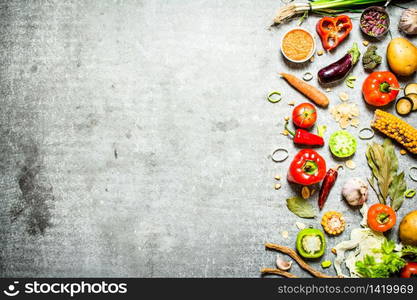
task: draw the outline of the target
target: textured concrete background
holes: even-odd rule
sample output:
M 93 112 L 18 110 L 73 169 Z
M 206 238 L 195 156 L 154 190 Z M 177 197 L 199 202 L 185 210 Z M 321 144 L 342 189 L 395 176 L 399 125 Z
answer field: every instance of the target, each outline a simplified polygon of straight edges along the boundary
M 273 190 L 275 174 L 285 175 L 290 159 L 281 164 L 273 164 L 268 155 L 278 146 L 287 146 L 293 155 L 296 150 L 288 138 L 280 135 L 282 117 L 292 110 L 287 101 L 304 102 L 304 98 L 286 85 L 276 74 L 284 70 L 299 75 L 308 70 L 315 74 L 320 67 L 342 56 L 355 40 L 363 41 L 355 18 L 352 34 L 332 55 L 317 57 L 314 63 L 295 68 L 286 64 L 279 52 L 279 41 L 284 31 L 296 25 L 295 21 L 278 29 L 267 29 L 280 2 L 275 0 L 161 1 L 0 1 L 0 201 L 0 276 L 78 276 L 259 277 L 259 267 L 273 267 L 275 254 L 264 250 L 263 243 L 268 241 L 293 246 L 297 229 L 294 223 L 299 220 L 308 225 L 319 226 L 319 219 L 304 221 L 291 214 L 285 207 L 285 198 L 296 193 L 284 180 L 282 190 Z M 362 141 L 354 159 L 359 167 L 353 171 L 342 171 L 325 208 L 345 212 L 350 227 L 341 237 L 329 238 L 329 247 L 348 236 L 351 227 L 356 227 L 360 219 L 358 211 L 351 210 L 340 198 L 340 187 L 347 176 L 369 176 L 363 152 L 366 143 Z M 368 126 L 373 111 L 364 105 L 360 95 L 361 80 L 365 75 L 360 65 L 353 71 L 360 79 L 353 91 L 341 84 L 330 93 L 332 105 L 338 102 L 337 92 L 346 91 L 361 108 L 361 126 Z M 277 89 L 283 91 L 283 102 L 273 105 L 265 100 L 266 93 Z M 329 134 L 338 127 L 329 118 L 328 110 L 319 109 L 319 123 L 330 126 Z M 399 35 L 396 26 L 401 8 L 392 8 L 393 37 Z M 409 200 L 400 211 L 401 216 L 417 206 L 415 200 Z M 416 163 L 415 159 L 403 155 L 399 165 L 404 168 Z M 317 18 L 311 16 L 303 26 L 313 30 Z M 328 159 L 329 166 L 334 164 L 326 147 L 319 151 Z M 388 37 L 378 44 L 381 53 L 385 52 Z M 292 272 L 302 276 L 308 276 L 295 265 Z M 287 240 L 280 235 L 283 229 L 291 233 Z M 407 119 L 417 127 L 416 116 Z M 375 202 L 376 198 L 371 192 L 370 201 Z M 416 0 L 405 5 L 416 6 Z M 356 135 L 359 129 L 349 128 Z

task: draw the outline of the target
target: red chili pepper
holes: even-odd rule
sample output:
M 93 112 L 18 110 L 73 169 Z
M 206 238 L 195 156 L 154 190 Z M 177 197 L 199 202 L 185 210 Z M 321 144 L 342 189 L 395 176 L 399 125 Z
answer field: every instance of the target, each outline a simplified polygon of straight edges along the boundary
M 312 146 L 323 146 L 324 144 L 324 140 L 323 138 L 319 136 L 302 129 L 298 129 L 294 132 L 289 129 L 288 126 L 289 121 L 286 121 L 285 125 L 285 129 L 287 130 L 289 134 L 293 136 L 293 142 L 296 144 Z
M 328 170 L 325 177 L 324 178 L 322 185 L 320 189 L 318 201 L 318 205 L 320 210 L 322 209 L 327 199 L 330 192 L 330 191 L 334 185 L 338 176 L 338 169 L 344 166 L 340 165 L 337 165 L 337 166 Z
M 290 165 L 289 170 L 287 176 L 288 181 L 303 185 L 311 185 L 320 182 L 324 178 L 326 171 L 326 163 L 323 157 L 320 156 L 315 150 L 309 149 L 303 149 L 296 155 Z
M 321 39 L 324 50 L 330 50 L 334 49 L 345 39 L 352 29 L 352 24 L 351 19 L 345 15 L 341 15 L 336 17 L 325 17 L 319 20 L 316 26 L 316 29 Z
M 417 262 L 408 262 L 403 268 L 401 272 L 400 278 L 409 278 L 414 277 L 411 275 L 417 275 Z

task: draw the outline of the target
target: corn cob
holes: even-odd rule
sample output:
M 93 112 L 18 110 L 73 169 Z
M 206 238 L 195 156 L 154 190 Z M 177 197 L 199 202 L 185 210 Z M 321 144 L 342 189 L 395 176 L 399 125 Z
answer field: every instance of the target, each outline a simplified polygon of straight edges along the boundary
M 374 119 L 371 126 L 387 136 L 395 140 L 403 146 L 407 150 L 411 153 L 417 154 L 417 129 L 413 127 L 406 122 L 387 112 L 377 109 L 374 115 Z

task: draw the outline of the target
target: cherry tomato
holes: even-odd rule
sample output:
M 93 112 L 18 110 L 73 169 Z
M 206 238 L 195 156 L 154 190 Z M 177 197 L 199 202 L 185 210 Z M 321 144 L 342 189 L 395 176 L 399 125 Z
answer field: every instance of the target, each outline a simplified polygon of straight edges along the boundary
M 396 221 L 396 214 L 394 210 L 389 206 L 382 204 L 374 204 L 369 208 L 367 216 L 367 222 L 369 227 L 373 230 L 380 232 L 384 232 L 389 230 L 395 225 Z
M 415 277 L 417 274 L 417 262 L 408 262 L 403 268 L 401 271 L 401 273 L 400 277 L 403 278 L 408 278 Z
M 292 118 L 293 122 L 297 127 L 304 128 L 309 128 L 313 126 L 317 119 L 317 114 L 316 109 L 312 104 L 308 103 L 301 103 L 295 107 L 292 113 Z
M 362 91 L 365 101 L 369 104 L 375 106 L 382 106 L 386 105 L 395 100 L 399 92 L 399 84 L 397 79 L 395 75 L 388 71 L 382 71 L 380 72 L 374 72 L 369 75 L 365 80 L 362 87 Z

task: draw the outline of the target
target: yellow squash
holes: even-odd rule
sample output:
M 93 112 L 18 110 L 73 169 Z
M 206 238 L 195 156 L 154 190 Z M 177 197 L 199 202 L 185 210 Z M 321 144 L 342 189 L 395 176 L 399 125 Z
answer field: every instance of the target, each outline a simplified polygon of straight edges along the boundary
M 417 69 L 417 47 L 405 38 L 399 37 L 391 40 L 388 46 L 387 51 L 387 57 L 388 63 L 392 71 L 398 75 L 403 76 L 408 76 L 414 73 Z

